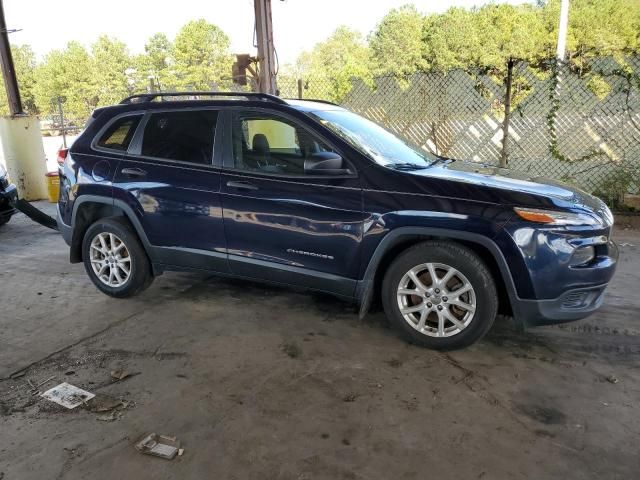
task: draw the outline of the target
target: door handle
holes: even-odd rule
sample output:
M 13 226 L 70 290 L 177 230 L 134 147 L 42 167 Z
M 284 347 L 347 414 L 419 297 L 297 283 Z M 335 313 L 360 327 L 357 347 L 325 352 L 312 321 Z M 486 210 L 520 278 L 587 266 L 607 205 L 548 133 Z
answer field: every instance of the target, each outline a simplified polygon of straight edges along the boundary
M 122 174 L 129 177 L 143 177 L 147 175 L 146 171 L 139 168 L 123 168 L 121 171 Z
M 231 188 L 232 188 L 240 190 L 258 190 L 258 187 L 248 182 L 238 181 L 229 181 L 226 185 Z

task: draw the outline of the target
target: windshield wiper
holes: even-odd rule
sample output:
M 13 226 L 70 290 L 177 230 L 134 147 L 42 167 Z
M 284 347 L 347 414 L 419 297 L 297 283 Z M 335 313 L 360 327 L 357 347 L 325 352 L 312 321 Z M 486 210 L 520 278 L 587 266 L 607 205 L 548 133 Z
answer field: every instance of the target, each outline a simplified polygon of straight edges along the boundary
M 405 162 L 403 163 L 388 163 L 384 165 L 384 166 L 398 170 L 411 170 L 424 169 L 428 167 L 428 165 L 422 165 L 414 163 Z

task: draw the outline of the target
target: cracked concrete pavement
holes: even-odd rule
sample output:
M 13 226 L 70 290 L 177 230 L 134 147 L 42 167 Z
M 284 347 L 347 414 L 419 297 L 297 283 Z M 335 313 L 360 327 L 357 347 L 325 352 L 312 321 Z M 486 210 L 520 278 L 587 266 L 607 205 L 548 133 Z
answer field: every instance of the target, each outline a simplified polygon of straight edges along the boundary
M 637 321 L 640 268 L 640 232 L 618 228 L 615 239 L 623 244 L 619 269 L 602 310 L 585 321 L 518 333 L 508 321 L 499 321 L 483 341 L 464 351 L 437 353 L 406 344 L 385 323 L 379 312 L 359 322 L 354 307 L 331 297 L 202 275 L 166 273 L 138 298 L 117 301 L 100 294 L 87 278 L 82 265 L 69 265 L 67 247 L 58 235 L 18 215 L 0 233 L 0 479 L 215 478 L 240 479 L 368 479 L 411 478 L 564 479 L 633 479 L 638 473 L 640 330 Z M 110 416 L 82 407 L 69 411 L 32 394 L 30 386 L 54 376 L 41 390 L 65 381 L 105 397 L 124 401 Z M 178 436 L 186 452 L 171 462 L 138 453 L 132 445 L 149 431 Z M 133 375 L 117 382 L 111 377 L 111 370 L 125 370 Z

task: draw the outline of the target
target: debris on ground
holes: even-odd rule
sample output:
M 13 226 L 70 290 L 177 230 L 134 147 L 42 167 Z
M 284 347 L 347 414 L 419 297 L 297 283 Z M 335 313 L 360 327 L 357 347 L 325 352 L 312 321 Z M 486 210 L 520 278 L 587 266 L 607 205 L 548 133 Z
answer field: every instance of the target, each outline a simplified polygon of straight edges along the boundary
M 291 342 L 287 342 L 282 345 L 282 351 L 291 358 L 297 358 L 301 356 L 302 352 L 301 348 L 295 343 Z
M 606 379 L 609 383 L 616 384 L 619 382 L 619 379 L 613 375 L 610 375 L 606 377 Z
M 137 374 L 126 370 L 120 369 L 118 370 L 112 370 L 110 374 L 112 378 L 115 381 L 121 381 L 125 379 L 133 376 Z
M 178 456 L 183 456 L 184 452 L 184 448 L 179 448 L 178 451 Z
M 144 454 L 152 455 L 171 460 L 177 455 L 181 455 L 185 451 L 181 447 L 180 442 L 174 437 L 151 433 L 145 437 L 135 445 L 137 450 Z
M 99 394 L 86 403 L 87 409 L 92 412 L 97 413 L 109 412 L 123 406 L 123 400 L 107 395 L 103 394 Z
M 96 420 L 105 422 L 109 422 L 117 420 L 122 417 L 122 412 L 118 410 L 112 410 L 114 411 L 96 416 Z
M 635 247 L 635 245 L 630 243 L 624 242 L 623 242 L 618 245 L 621 247 Z
M 42 397 L 53 402 L 63 406 L 69 409 L 73 409 L 87 402 L 96 396 L 96 395 L 65 382 L 60 384 L 41 394 Z

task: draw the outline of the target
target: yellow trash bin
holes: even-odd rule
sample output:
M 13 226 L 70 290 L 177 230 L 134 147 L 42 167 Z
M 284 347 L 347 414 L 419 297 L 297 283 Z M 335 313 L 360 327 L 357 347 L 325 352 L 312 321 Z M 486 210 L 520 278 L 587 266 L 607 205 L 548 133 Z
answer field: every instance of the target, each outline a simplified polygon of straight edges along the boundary
M 46 178 L 48 194 L 48 198 L 49 202 L 54 203 L 58 202 L 60 184 L 59 186 L 59 176 L 58 172 L 46 172 Z

